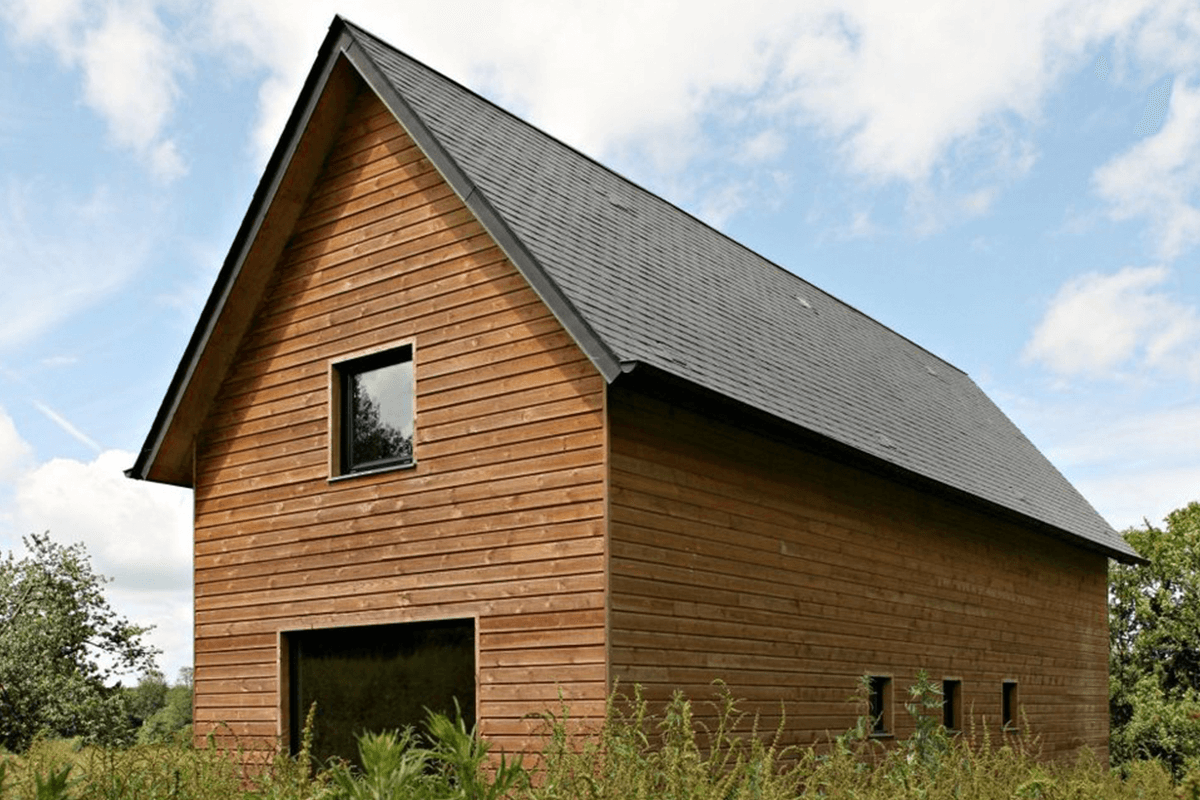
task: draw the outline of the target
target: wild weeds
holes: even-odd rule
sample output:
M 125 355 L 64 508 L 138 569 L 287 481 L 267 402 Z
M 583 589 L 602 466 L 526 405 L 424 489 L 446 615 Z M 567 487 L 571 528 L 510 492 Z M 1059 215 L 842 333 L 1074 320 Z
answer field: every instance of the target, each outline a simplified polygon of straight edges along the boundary
M 362 769 L 358 770 L 345 763 L 333 764 L 323 777 L 328 783 L 327 789 L 318 796 L 325 800 L 500 800 L 528 787 L 528 774 L 519 760 L 511 762 L 502 756 L 497 762 L 489 758 L 489 744 L 468 729 L 459 712 L 453 720 L 440 713 L 428 712 L 422 737 L 412 728 L 360 735 L 358 742 Z
M 908 691 L 907 709 L 914 733 L 885 747 L 873 734 L 866 682 L 854 698 L 860 712 L 854 727 L 819 747 L 782 747 L 783 721 L 772 731 L 761 731 L 758 718 L 743 712 L 727 688 L 719 683 L 714 700 L 696 706 L 679 692 L 655 711 L 638 690 L 610 697 L 603 722 L 588 725 L 572 719 L 564 703 L 556 713 L 544 715 L 544 749 L 533 767 L 490 755 L 487 743 L 460 718 L 430 713 L 419 734 L 412 729 L 363 735 L 359 741 L 362 768 L 342 763 L 314 765 L 302 738 L 300 754 L 265 753 L 251 774 L 244 769 L 248 752 L 218 748 L 214 737 L 198 748 L 182 738 L 165 745 L 141 745 L 124 750 L 82 747 L 71 741 L 38 741 L 22 756 L 0 756 L 0 798 L 19 800 L 385 800 L 851 800 L 1177 800 L 1200 800 L 1200 771 L 1177 783 L 1158 762 L 1136 762 L 1111 771 L 1086 751 L 1071 765 L 1044 760 L 1026 724 L 1020 734 L 994 738 L 972 719 L 961 734 L 950 734 L 941 724 L 939 687 L 922 674 Z
M 429 761 L 429 752 L 416 744 L 416 734 L 410 727 L 399 731 L 387 731 L 379 733 L 366 733 L 359 738 L 359 751 L 363 767 L 361 773 L 346 764 L 336 764 L 328 771 L 329 788 L 324 796 L 331 800 L 404 800 L 430 797 L 432 778 L 427 769 Z
M 631 697 L 615 692 L 608 701 L 604 723 L 597 733 L 573 724 L 565 705 L 558 715 L 546 715 L 546 745 L 527 796 L 533 800 L 698 800 L 770 800 L 797 797 L 798 782 L 792 771 L 780 763 L 789 751 L 779 746 L 779 733 L 767 740 L 759 735 L 757 718 L 745 737 L 734 733 L 746 720 L 723 683 L 712 706 L 715 723 L 711 727 L 696 718 L 691 701 L 676 691 L 659 716 L 653 715 L 638 686 Z

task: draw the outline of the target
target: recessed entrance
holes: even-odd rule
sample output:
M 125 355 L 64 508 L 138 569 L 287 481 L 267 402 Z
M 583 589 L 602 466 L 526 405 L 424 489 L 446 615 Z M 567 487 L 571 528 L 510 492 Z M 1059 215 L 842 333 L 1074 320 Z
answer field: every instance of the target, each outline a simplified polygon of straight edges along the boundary
M 313 702 L 317 704 L 312 753 L 321 763 L 336 756 L 358 764 L 356 735 L 363 732 L 402 728 L 411 725 L 420 730 L 428 709 L 454 716 L 456 699 L 467 726 L 474 726 L 476 693 L 475 623 L 474 619 L 319 629 L 285 633 L 284 642 L 288 672 L 288 715 L 291 752 L 298 752 L 304 720 Z

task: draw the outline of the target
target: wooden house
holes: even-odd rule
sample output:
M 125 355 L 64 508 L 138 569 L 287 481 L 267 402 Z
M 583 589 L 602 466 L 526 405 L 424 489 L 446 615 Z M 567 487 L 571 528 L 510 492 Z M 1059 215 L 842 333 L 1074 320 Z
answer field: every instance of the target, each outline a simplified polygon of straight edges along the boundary
M 716 678 L 768 718 L 786 706 L 789 741 L 809 742 L 853 723 L 848 697 L 867 674 L 880 737 L 905 734 L 904 689 L 922 668 L 945 688 L 950 726 L 971 714 L 997 731 L 1029 723 L 1052 754 L 1108 743 L 1106 561 L 1137 556 L 963 372 L 631 182 L 340 18 L 335 20 L 262 179 L 130 476 L 195 489 L 195 718 L 200 736 L 222 722 L 241 737 L 290 737 L 313 699 L 322 753 L 344 752 L 357 728 L 418 722 L 423 706 L 449 708 L 456 699 L 483 735 L 508 751 L 536 746 L 531 714 L 567 701 L 577 719 L 597 719 L 615 681 L 663 699 L 677 687 L 703 698 Z

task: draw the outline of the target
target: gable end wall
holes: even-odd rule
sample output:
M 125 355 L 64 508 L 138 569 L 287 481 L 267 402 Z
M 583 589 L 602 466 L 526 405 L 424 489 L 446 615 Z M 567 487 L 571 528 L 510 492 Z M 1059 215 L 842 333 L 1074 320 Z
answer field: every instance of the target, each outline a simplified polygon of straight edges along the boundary
M 602 713 L 605 690 L 605 444 L 603 379 L 376 96 L 365 90 L 352 107 L 276 269 L 268 291 L 202 428 L 195 461 L 195 733 L 202 737 L 221 721 L 235 734 L 271 745 L 283 731 L 280 631 L 475 616 L 478 620 L 478 716 L 481 732 L 504 750 L 523 747 L 535 723 L 521 717 L 557 704 L 560 689 L 581 718 Z M 330 361 L 385 345 L 412 341 L 416 356 L 416 467 L 329 482 Z

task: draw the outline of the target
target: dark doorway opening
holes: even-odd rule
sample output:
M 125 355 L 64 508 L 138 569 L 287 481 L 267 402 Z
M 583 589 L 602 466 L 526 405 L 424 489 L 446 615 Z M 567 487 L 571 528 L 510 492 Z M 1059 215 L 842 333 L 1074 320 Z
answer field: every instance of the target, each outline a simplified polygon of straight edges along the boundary
M 411 725 L 420 731 L 428 709 L 454 717 L 456 700 L 468 729 L 475 724 L 475 620 L 469 619 L 297 631 L 285 634 L 289 681 L 288 713 L 291 752 L 298 752 L 306 715 L 313 702 L 318 704 L 313 732 L 312 754 L 322 764 L 334 756 L 359 764 L 356 736 L 366 731 L 392 730 Z

